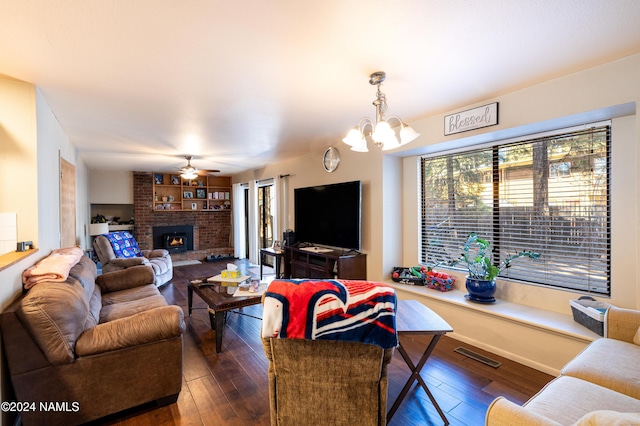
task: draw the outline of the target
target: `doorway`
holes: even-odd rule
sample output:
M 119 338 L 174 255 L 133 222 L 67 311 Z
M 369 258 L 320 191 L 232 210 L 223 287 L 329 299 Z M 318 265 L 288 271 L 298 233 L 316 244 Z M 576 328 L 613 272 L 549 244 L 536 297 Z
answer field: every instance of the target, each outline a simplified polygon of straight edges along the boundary
M 272 247 L 274 242 L 274 215 L 275 211 L 274 206 L 274 186 L 272 181 L 268 182 L 257 187 L 258 203 L 258 235 L 259 249 L 263 248 Z M 270 256 L 266 256 L 265 264 L 272 267 L 274 266 L 274 259 Z
M 248 186 L 246 186 L 243 191 L 244 205 L 244 222 L 243 220 L 244 228 L 244 235 L 245 245 L 244 243 L 245 251 L 245 258 L 250 258 L 250 221 L 247 219 L 250 218 L 250 191 Z
M 76 232 L 76 191 L 75 166 L 61 157 L 59 158 L 60 170 L 60 248 L 71 247 L 77 245 Z

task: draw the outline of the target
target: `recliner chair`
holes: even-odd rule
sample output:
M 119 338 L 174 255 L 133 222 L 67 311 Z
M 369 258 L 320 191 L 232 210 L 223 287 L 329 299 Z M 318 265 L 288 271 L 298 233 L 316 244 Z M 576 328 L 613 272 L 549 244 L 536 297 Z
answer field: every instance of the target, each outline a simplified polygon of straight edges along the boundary
M 263 296 L 262 344 L 269 362 L 268 373 L 271 426 L 308 425 L 386 426 L 388 382 L 388 365 L 392 358 L 397 341 L 395 318 L 397 299 L 394 289 L 382 283 L 350 280 L 273 280 Z
M 96 254 L 102 265 L 102 269 L 103 273 L 121 270 L 138 265 L 148 265 L 153 269 L 155 278 L 154 284 L 159 287 L 171 281 L 173 274 L 173 269 L 171 257 L 168 251 L 164 249 L 140 250 L 134 237 L 128 231 L 121 231 L 97 236 L 93 243 Z M 121 243 L 116 243 L 118 254 L 114 248 L 112 241 L 118 241 Z M 126 249 L 120 249 L 125 246 L 126 244 Z

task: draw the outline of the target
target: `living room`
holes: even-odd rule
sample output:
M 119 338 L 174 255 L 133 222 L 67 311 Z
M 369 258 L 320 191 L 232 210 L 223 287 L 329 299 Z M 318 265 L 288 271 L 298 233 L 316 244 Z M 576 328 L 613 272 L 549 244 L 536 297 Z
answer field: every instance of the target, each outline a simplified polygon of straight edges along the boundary
M 233 183 L 249 183 L 271 178 L 285 189 L 291 201 L 293 188 L 358 180 L 363 181 L 362 252 L 367 253 L 367 279 L 389 282 L 392 268 L 399 265 L 418 265 L 420 217 L 419 159 L 422 155 L 611 119 L 612 133 L 611 235 L 611 297 L 599 299 L 620 307 L 640 309 L 640 290 L 637 277 L 640 272 L 640 260 L 637 248 L 640 220 L 637 205 L 638 199 L 640 126 L 636 117 L 636 105 L 640 96 L 640 54 L 637 49 L 615 58 L 561 74 L 549 73 L 546 77 L 487 97 L 471 98 L 453 108 L 418 116 L 409 123 L 422 136 L 403 149 L 387 154 L 375 149 L 365 154 L 352 151 L 335 136 L 305 154 L 292 159 L 274 160 L 257 167 L 231 174 Z M 18 241 L 32 241 L 39 251 L 13 261 L 1 270 L 0 308 L 4 308 L 21 293 L 21 272 L 59 246 L 60 223 L 58 174 L 58 157 L 75 164 L 77 241 L 82 248 L 88 248 L 90 239 L 86 229 L 90 221 L 89 182 L 93 168 L 88 166 L 37 84 L 2 76 L 0 80 L 0 126 L 2 133 L 1 184 L 0 211 L 16 211 L 18 218 Z M 572 322 L 569 300 L 580 296 L 574 292 L 548 289 L 499 280 L 497 297 L 504 303 L 494 306 L 471 306 L 451 297 L 462 298 L 462 293 L 440 294 L 430 291 L 399 290 L 400 297 L 420 300 L 451 322 L 454 329 L 454 337 L 550 374 L 557 374 L 561 368 L 595 337 L 586 329 Z M 444 116 L 494 102 L 499 103 L 499 124 L 457 135 L 443 136 Z M 336 146 L 341 154 L 340 166 L 332 173 L 326 173 L 322 167 L 322 155 L 328 146 Z M 278 235 L 293 225 L 293 203 L 282 200 L 277 226 Z M 389 90 L 390 114 L 400 107 Z M 370 98 L 359 100 L 371 115 Z M 476 329 L 481 321 L 490 331 Z M 361 83 L 368 86 L 365 73 Z M 353 121 L 360 117 L 354 112 Z

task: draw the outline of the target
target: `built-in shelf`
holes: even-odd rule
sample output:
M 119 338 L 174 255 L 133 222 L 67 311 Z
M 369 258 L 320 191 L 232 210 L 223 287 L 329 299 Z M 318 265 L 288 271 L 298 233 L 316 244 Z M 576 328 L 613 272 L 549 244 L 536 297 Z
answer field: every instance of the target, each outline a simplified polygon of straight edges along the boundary
M 179 174 L 161 173 L 154 172 L 152 175 L 153 179 L 153 211 L 227 211 L 231 209 L 231 178 L 224 176 L 199 176 L 193 180 L 182 179 Z

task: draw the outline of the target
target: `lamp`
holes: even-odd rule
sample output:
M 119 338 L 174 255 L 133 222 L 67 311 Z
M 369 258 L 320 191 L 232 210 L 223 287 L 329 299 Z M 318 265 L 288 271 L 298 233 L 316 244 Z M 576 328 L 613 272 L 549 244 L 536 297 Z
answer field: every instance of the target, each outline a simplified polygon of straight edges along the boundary
M 89 232 L 90 236 L 95 236 L 109 233 L 109 227 L 108 223 L 93 223 L 89 224 Z
M 356 126 L 349 131 L 343 142 L 351 146 L 351 150 L 359 152 L 368 152 L 366 136 L 370 136 L 376 146 L 384 150 L 390 150 L 406 144 L 412 141 L 420 135 L 416 131 L 406 124 L 397 116 L 390 116 L 387 120 L 385 117 L 387 106 L 385 94 L 380 91 L 380 87 L 386 76 L 385 72 L 379 71 L 370 75 L 369 84 L 378 86 L 376 98 L 373 103 L 376 109 L 376 116 L 375 121 L 368 118 L 362 118 Z M 394 130 L 388 121 L 395 118 L 399 123 L 401 128 L 399 133 L 400 139 L 399 143 Z M 369 134 L 365 134 L 365 130 L 368 125 L 370 128 Z

